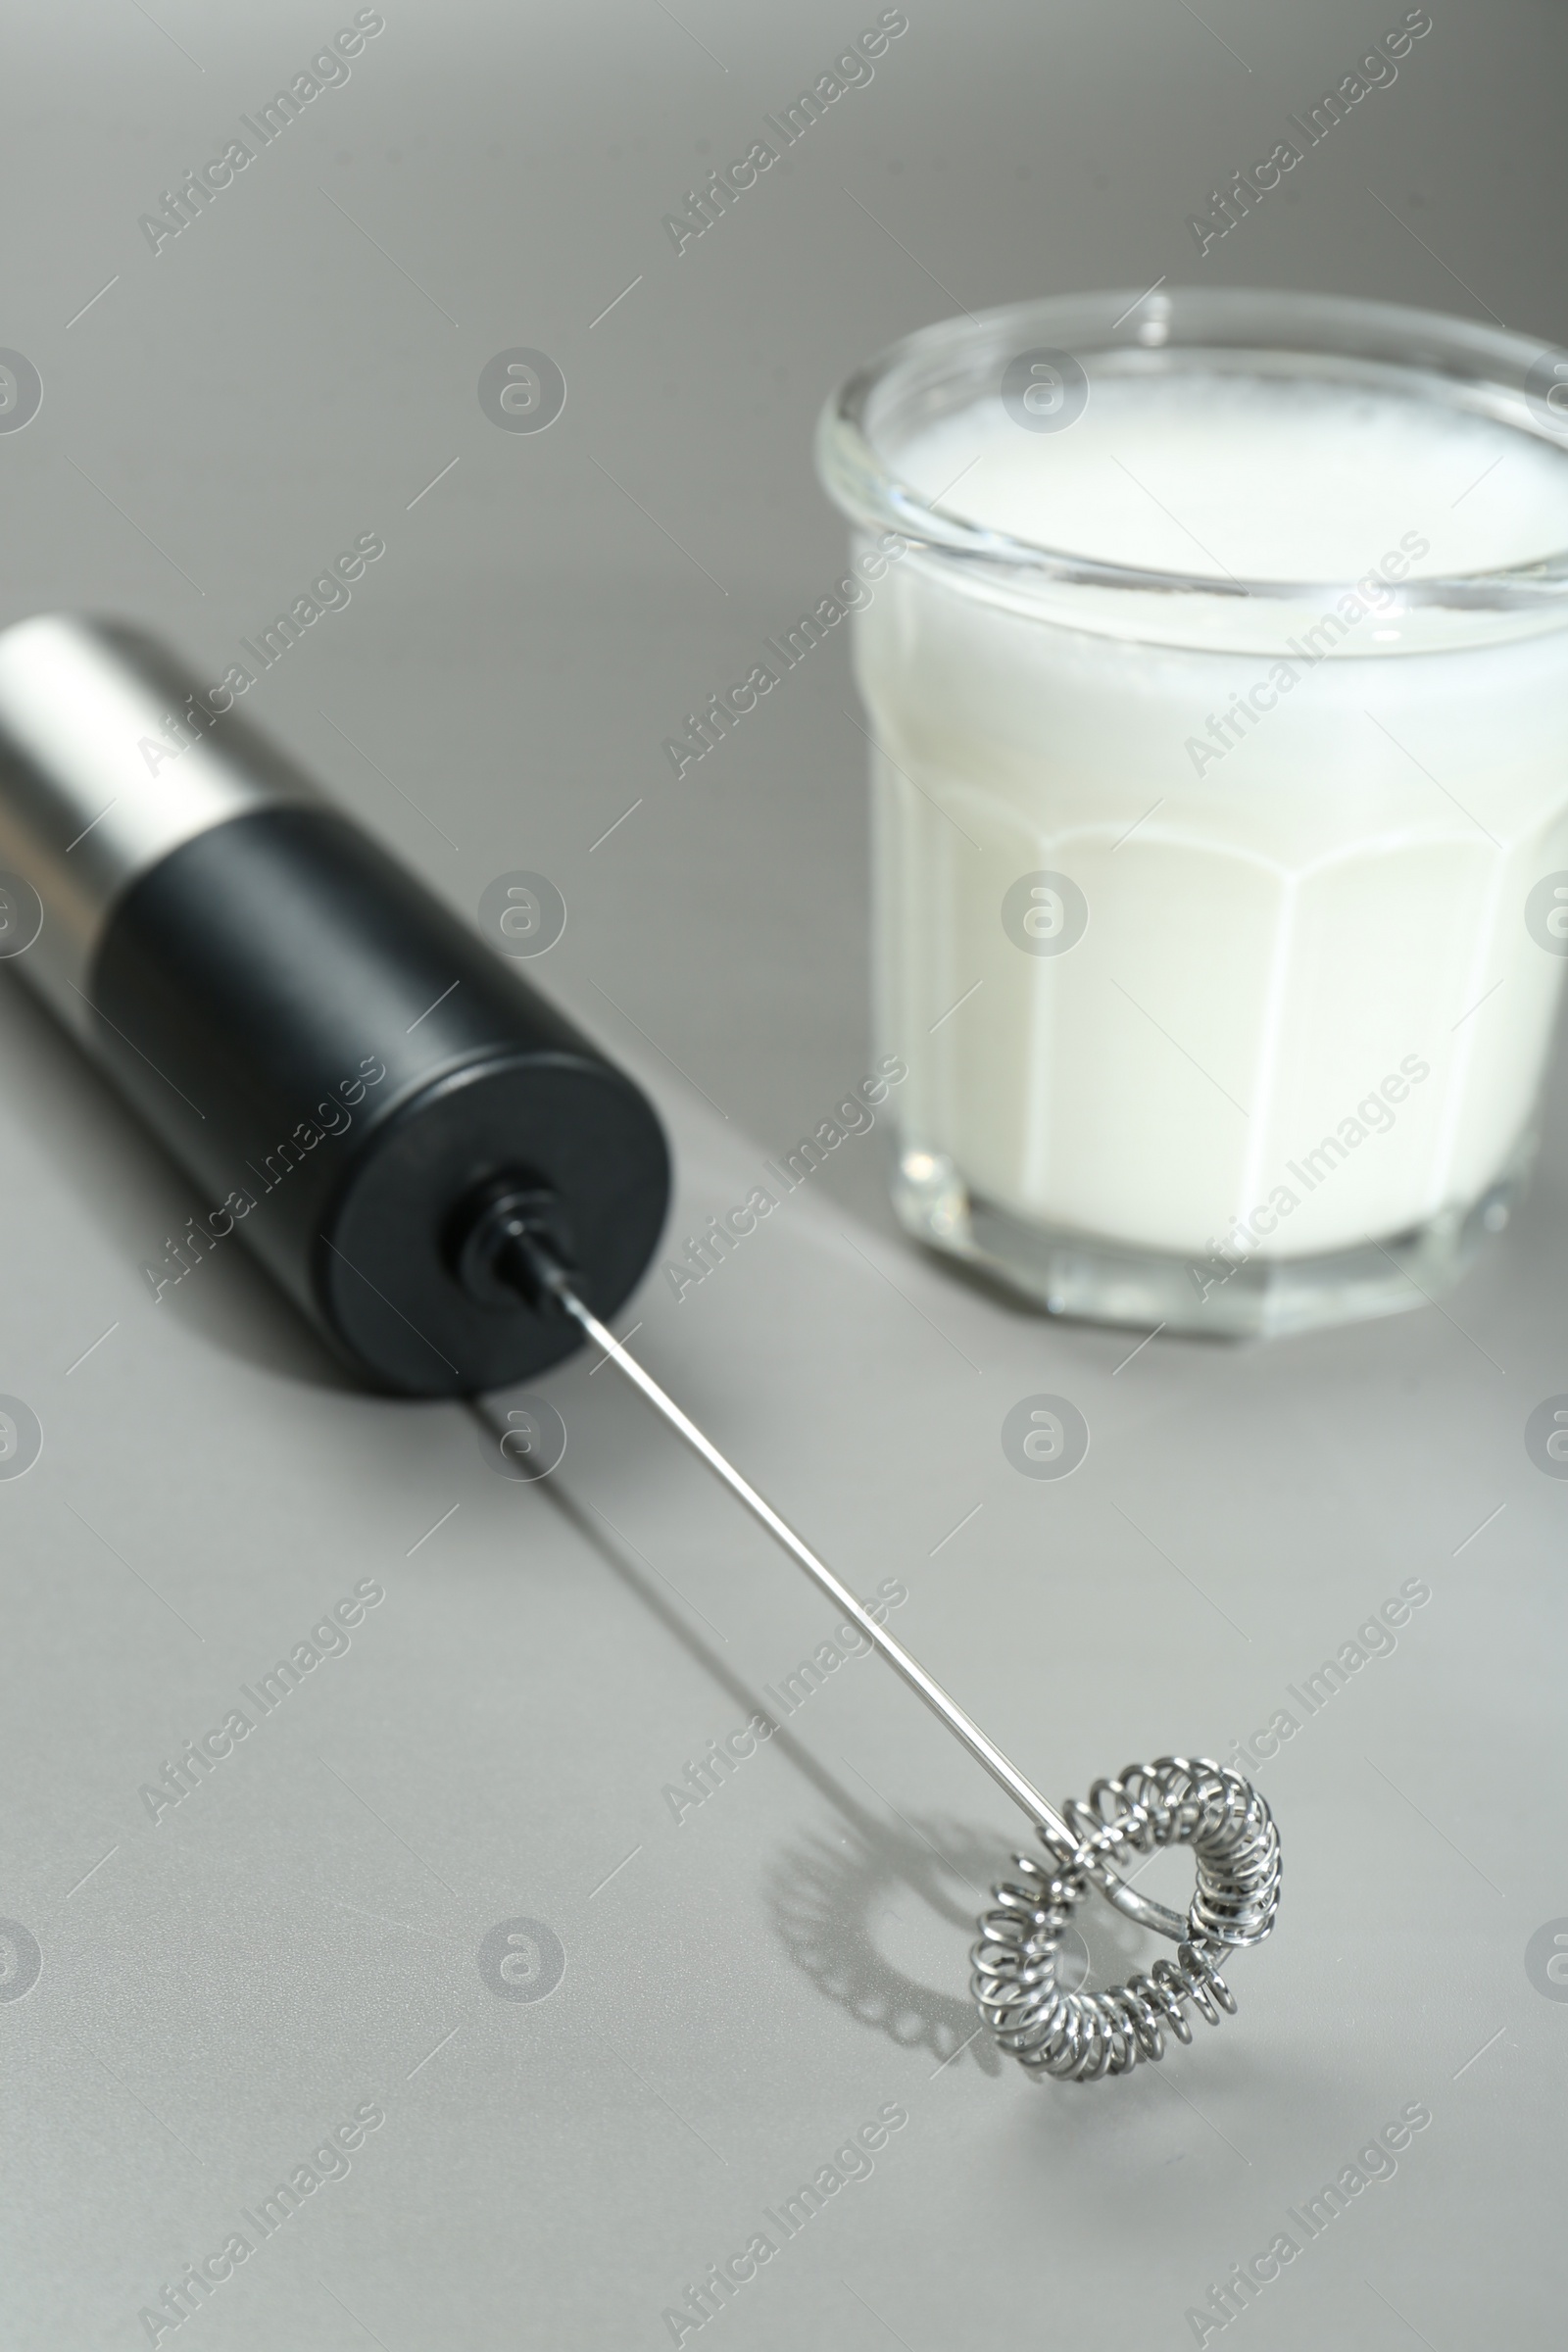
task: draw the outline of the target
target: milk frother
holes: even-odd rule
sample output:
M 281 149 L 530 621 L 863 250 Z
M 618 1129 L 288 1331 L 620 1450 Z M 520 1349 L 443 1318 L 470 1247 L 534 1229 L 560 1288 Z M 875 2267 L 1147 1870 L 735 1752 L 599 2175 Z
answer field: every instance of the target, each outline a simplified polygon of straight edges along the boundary
M 608 1328 L 651 1260 L 669 1201 L 669 1156 L 657 1112 L 625 1074 L 339 809 L 233 706 L 221 709 L 165 650 L 121 625 L 47 614 L 0 631 L 0 948 L 212 1201 L 206 1230 L 242 1237 L 319 1335 L 367 1385 L 403 1396 L 465 1396 L 532 1377 L 591 1340 L 1005 1789 L 1035 1826 L 1044 1852 L 1020 1856 L 980 1920 L 971 1984 L 985 2027 L 1031 2074 L 1087 2079 L 1163 2056 L 1165 2027 L 1189 2042 L 1191 2009 L 1212 2023 L 1236 2006 L 1217 1966 L 1226 1949 L 1259 1942 L 1274 1923 L 1281 1882 L 1278 1838 L 1265 1800 L 1229 1766 L 1175 1757 L 1129 1767 L 1057 1812 L 684 1413 Z M 1056 1959 L 1073 1911 L 1092 1887 L 1177 1952 L 1102 1993 L 1060 1986 Z M 1199 1883 L 1185 1916 L 1136 1892 L 1112 1864 L 1173 1842 L 1192 1846 Z

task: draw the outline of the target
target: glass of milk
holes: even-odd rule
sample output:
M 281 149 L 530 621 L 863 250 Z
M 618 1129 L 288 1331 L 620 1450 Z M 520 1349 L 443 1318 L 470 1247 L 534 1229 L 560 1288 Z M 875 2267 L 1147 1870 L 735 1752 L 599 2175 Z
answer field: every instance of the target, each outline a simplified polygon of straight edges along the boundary
M 1448 1289 L 1516 1200 L 1535 1147 L 1535 1105 L 1568 951 L 1568 355 L 1472 323 L 1367 302 L 1248 291 L 1162 291 L 1057 298 L 939 324 L 908 338 L 850 377 L 822 416 L 817 458 L 827 490 L 856 525 L 857 677 L 871 719 L 876 1020 L 882 1046 L 909 1066 L 896 1099 L 899 1214 L 921 1240 L 983 1265 L 1054 1311 L 1115 1323 L 1210 1333 L 1277 1333 L 1417 1305 Z

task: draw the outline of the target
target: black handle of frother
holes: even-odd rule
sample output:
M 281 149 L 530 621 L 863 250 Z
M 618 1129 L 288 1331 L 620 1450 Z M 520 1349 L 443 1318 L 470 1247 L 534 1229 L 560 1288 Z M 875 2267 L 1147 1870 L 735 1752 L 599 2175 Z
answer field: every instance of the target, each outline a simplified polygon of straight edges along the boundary
M 151 1281 L 176 1281 L 207 1239 L 241 1236 L 319 1333 L 369 1384 L 409 1396 L 464 1395 L 526 1378 L 572 1351 L 581 1335 L 567 1319 L 492 1279 L 471 1239 L 499 1196 L 517 1197 L 598 1313 L 612 1315 L 638 1280 L 655 1249 L 667 1204 L 670 1164 L 659 1120 L 638 1087 L 360 827 L 303 788 L 295 795 L 269 788 L 148 859 L 111 891 L 82 956 L 74 1027 L 202 1190 L 203 1217 Z M 0 638 L 0 821 L 10 783 L 34 814 L 51 782 L 48 693 L 8 728 L 7 654 Z M 244 769 L 255 730 L 219 719 L 193 747 Z M 46 924 L 71 918 L 47 858 L 21 876 L 40 890 Z M 118 743 L 104 742 L 104 801 L 117 781 Z M 0 835 L 0 864 L 13 865 L 28 838 Z M 108 664 L 137 661 L 122 639 L 102 646 Z

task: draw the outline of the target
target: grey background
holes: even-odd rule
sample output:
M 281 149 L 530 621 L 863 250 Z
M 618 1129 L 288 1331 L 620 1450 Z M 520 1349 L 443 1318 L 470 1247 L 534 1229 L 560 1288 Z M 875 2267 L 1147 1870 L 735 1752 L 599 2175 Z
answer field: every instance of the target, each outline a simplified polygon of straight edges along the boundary
M 0 2015 L 6 2219 L 0 2331 L 15 2350 L 146 2342 L 137 2315 L 367 2098 L 386 2124 L 169 2342 L 328 2351 L 667 2344 L 662 2314 L 888 2101 L 909 2124 L 712 2323 L 734 2347 L 1191 2343 L 1185 2312 L 1411 2100 L 1432 2126 L 1235 2324 L 1258 2347 L 1555 2342 L 1566 2010 L 1526 1976 L 1531 1936 L 1565 1913 L 1560 1483 L 1525 1453 L 1528 1413 L 1568 1385 L 1568 1075 L 1553 1075 L 1545 1154 L 1528 1208 L 1446 1309 L 1293 1345 L 1223 1350 L 1047 1326 L 921 1260 L 893 1231 L 877 1135 L 855 1140 L 714 1278 L 677 1304 L 656 1273 L 632 1313 L 640 1351 L 862 1592 L 905 1578 L 895 1627 L 1054 1793 L 1141 1755 L 1228 1750 L 1412 1575 L 1433 1600 L 1261 1775 L 1286 1838 L 1287 1903 L 1273 1942 L 1235 1967 L 1242 2015 L 1168 2066 L 1083 2090 L 1034 2086 L 964 2041 L 970 1914 L 1020 1829 L 1004 1802 L 880 1666 L 856 1661 L 678 1829 L 661 1790 L 823 1637 L 823 1612 L 795 1574 L 584 1359 L 545 1384 L 570 1442 L 542 1486 L 492 1476 L 493 1432 L 466 1409 L 379 1403 L 346 1390 L 232 1250 L 154 1306 L 138 1268 L 200 1203 L 18 988 L 0 988 L 0 1384 L 40 1415 L 43 1457 L 1 1493 L 3 1911 L 38 1937 L 42 1977 Z M 136 222 L 352 13 L 104 1 L 11 25 L 0 160 L 9 247 L 0 331 L 43 375 L 41 414 L 0 444 L 4 616 L 80 605 L 140 616 L 220 669 L 359 531 L 382 531 L 388 553 L 252 693 L 248 706 L 461 908 L 514 867 L 553 878 L 570 920 L 536 975 L 649 1084 L 682 1163 L 675 1235 L 733 1200 L 866 1069 L 863 749 L 838 641 L 678 783 L 660 741 L 837 573 L 842 536 L 808 465 L 816 405 L 849 363 L 923 320 L 1025 294 L 1197 276 L 1385 295 L 1561 337 L 1562 10 L 1526 1 L 1454 9 L 1274 198 L 1200 265 L 1183 220 L 1404 12 L 1226 0 L 1084 10 L 909 0 L 910 30 L 732 214 L 677 259 L 659 223 L 877 12 L 642 4 L 592 12 L 407 5 L 278 143 L 155 259 Z M 387 1598 L 206 1784 L 154 1825 L 137 1790 L 364 1577 Z M 1007 1408 L 1040 1390 L 1070 1396 L 1093 1436 L 1072 1479 L 1020 1479 L 999 1445 Z M 547 433 L 497 431 L 477 404 L 484 363 L 514 345 L 552 355 L 569 390 Z M 476 1963 L 491 1929 L 523 1916 L 560 1936 L 565 1975 L 543 2002 L 496 1998 Z M 1100 1967 L 1135 1949 L 1105 1919 L 1085 1923 Z

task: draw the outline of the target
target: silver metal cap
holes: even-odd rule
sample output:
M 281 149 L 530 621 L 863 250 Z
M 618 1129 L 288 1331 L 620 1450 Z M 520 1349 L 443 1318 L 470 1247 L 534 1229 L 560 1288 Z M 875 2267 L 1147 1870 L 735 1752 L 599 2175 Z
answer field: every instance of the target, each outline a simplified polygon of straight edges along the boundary
M 35 894 L 43 908 L 42 929 L 13 963 L 77 1036 L 90 1041 L 91 973 L 112 910 L 129 887 L 172 851 L 215 825 L 268 805 L 318 800 L 309 780 L 235 712 L 217 714 L 201 682 L 157 645 L 120 624 L 50 613 L 0 630 L 0 890 L 9 902 L 24 895 L 6 890 L 8 874 Z

